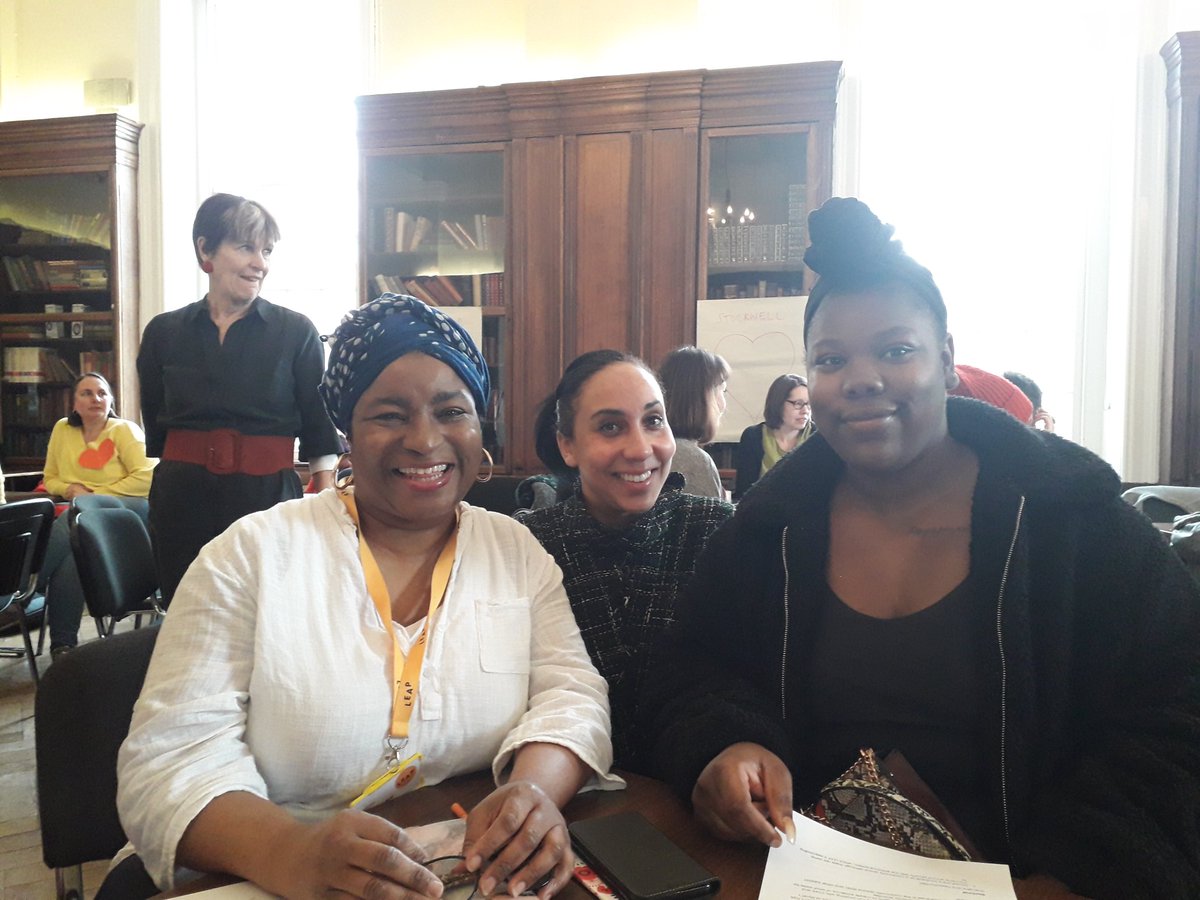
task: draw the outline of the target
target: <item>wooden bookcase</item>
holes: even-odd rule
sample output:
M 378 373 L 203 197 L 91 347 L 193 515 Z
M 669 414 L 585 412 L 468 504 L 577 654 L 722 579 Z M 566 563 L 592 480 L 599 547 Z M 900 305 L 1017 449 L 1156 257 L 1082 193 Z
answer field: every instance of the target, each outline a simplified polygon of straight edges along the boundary
M 507 472 L 519 475 L 542 469 L 534 453 L 532 428 L 537 406 L 555 385 L 566 363 L 581 352 L 602 347 L 630 350 L 655 366 L 670 349 L 695 341 L 695 304 L 730 284 L 747 293 L 779 282 L 795 293 L 807 290 L 807 277 L 792 245 L 779 259 L 716 260 L 709 210 L 722 185 L 763 209 L 762 225 L 800 225 L 803 215 L 830 196 L 835 110 L 841 63 L 820 62 L 726 70 L 698 70 L 361 97 L 358 102 L 361 194 L 361 290 L 364 303 L 389 284 L 403 288 L 440 274 L 469 304 L 482 305 L 485 347 L 500 393 L 491 413 L 489 447 Z M 397 244 L 387 210 L 428 218 L 420 241 Z M 499 292 L 477 296 L 472 275 L 498 275 Z M 441 227 L 441 220 L 457 221 L 468 232 L 467 249 Z M 468 246 L 489 235 L 487 255 Z
M 1176 485 L 1200 485 L 1200 32 L 1187 32 L 1174 35 L 1161 50 L 1167 69 L 1168 147 L 1167 187 L 1167 225 L 1164 322 L 1168 351 L 1168 363 L 1164 369 L 1164 405 L 1161 438 L 1160 480 Z
M 138 418 L 134 353 L 137 343 L 137 215 L 136 182 L 140 125 L 115 114 L 0 123 L 0 351 L 4 363 L 0 379 L 0 429 L 4 470 L 41 469 L 52 425 L 71 410 L 70 382 L 82 369 L 95 368 L 110 378 L 120 415 Z

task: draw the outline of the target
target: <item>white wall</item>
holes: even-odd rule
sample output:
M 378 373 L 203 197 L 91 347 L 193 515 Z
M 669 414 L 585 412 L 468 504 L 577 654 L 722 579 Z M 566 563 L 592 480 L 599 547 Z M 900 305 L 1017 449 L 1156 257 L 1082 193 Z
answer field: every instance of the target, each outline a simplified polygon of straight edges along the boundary
M 84 114 L 82 82 L 99 78 L 134 78 L 138 0 L 106 0 L 100 3 L 83 0 L 0 0 L 0 118 L 8 120 Z
M 931 268 L 946 294 L 961 360 L 997 370 L 1014 367 L 1036 377 L 1068 434 L 1100 452 L 1129 480 L 1156 480 L 1160 410 L 1164 73 L 1157 49 L 1176 31 L 1200 29 L 1200 5 L 1191 0 L 1017 0 L 988 4 L 929 0 L 740 0 L 732 16 L 729 0 L 455 0 L 453 6 L 414 0 L 374 0 L 370 85 L 377 92 L 471 86 L 532 79 L 825 59 L 844 59 L 846 76 L 840 103 L 835 190 L 862 197 L 897 228 L 912 254 Z M 196 272 L 175 245 L 188 230 L 198 196 L 195 86 L 188 83 L 196 55 L 193 14 L 200 0 L 0 0 L 0 118 L 83 113 L 80 83 L 88 77 L 133 77 L 136 86 L 131 115 L 144 121 L 142 181 L 143 316 L 197 296 Z M 332 47 L 319 65 L 358 64 L 362 47 Z M 261 76 L 265 102 L 289 86 Z M 294 2 L 279 15 L 300 15 Z

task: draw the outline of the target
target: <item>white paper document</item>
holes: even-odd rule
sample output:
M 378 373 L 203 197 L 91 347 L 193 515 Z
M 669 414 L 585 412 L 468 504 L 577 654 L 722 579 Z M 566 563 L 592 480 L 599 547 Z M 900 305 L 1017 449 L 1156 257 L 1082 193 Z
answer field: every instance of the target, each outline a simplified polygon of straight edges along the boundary
M 803 816 L 797 815 L 793 817 L 797 836 L 794 846 L 786 841 L 769 851 L 760 893 L 760 900 L 1016 900 L 1008 867 L 1004 865 L 930 859 L 875 845 L 843 834 Z

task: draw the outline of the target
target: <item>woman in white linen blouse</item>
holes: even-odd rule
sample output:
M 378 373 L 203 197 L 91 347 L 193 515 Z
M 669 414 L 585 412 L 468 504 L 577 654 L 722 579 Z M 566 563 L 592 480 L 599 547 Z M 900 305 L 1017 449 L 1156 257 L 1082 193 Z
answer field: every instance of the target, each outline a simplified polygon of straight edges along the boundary
M 119 762 L 119 803 L 122 821 L 149 873 L 160 887 L 172 887 L 177 867 L 233 872 L 281 895 L 336 890 L 359 896 L 401 889 L 436 898 L 442 886 L 420 863 L 423 853 L 399 828 L 360 810 L 339 813 L 386 767 L 392 718 L 392 640 L 366 586 L 357 528 L 341 493 L 331 490 L 245 517 L 206 547 L 183 579 L 164 624 Z M 588 658 L 553 560 L 525 528 L 509 519 L 459 502 L 479 470 L 482 447 L 476 410 L 486 406 L 487 370 L 464 331 L 417 300 L 386 296 L 350 314 L 339 328 L 322 391 L 334 421 L 351 439 L 355 465 L 354 498 L 366 541 L 386 581 L 398 643 L 407 658 L 428 618 L 431 561 L 409 566 L 410 581 L 402 578 L 396 548 L 454 549 L 446 595 L 432 618 L 404 755 L 421 752 L 420 777 L 426 784 L 490 766 L 500 787 L 469 813 L 465 852 L 485 891 L 508 875 L 511 886 L 553 876 L 538 894 L 548 898 L 570 878 L 571 854 L 559 808 L 588 780 L 612 786 L 607 688 Z M 373 336 L 362 355 L 347 350 L 354 337 Z M 517 851 L 518 837 L 533 841 L 534 854 Z M 430 350 L 430 331 L 441 340 Z

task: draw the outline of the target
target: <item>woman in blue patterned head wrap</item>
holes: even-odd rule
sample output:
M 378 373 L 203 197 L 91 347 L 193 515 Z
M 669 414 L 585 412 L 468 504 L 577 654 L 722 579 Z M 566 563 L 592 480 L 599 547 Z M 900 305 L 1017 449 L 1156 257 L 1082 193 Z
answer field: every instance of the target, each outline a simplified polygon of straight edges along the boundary
M 242 520 L 203 551 L 179 587 L 122 756 L 119 805 L 134 845 L 159 887 L 170 887 L 175 865 L 240 874 L 274 894 L 380 896 L 402 889 L 431 898 L 441 892 L 436 876 L 420 863 L 421 849 L 400 827 L 367 811 L 402 792 L 488 767 L 503 784 L 468 812 L 465 847 L 481 894 L 521 893 L 535 886 L 543 900 L 566 884 L 574 865 L 561 808 L 586 781 L 607 785 L 612 755 L 606 685 L 589 660 L 554 561 L 522 524 L 462 502 L 484 458 L 480 421 L 490 391 L 487 366 L 461 326 L 411 297 L 386 295 L 349 314 L 331 337 L 332 350 L 320 391 L 332 419 L 351 441 L 355 482 Z
M 350 440 L 355 463 L 354 477 L 360 515 L 394 529 L 430 526 L 443 535 L 454 521 L 454 511 L 479 473 L 484 454 L 479 413 L 486 408 L 489 389 L 488 369 L 468 334 L 459 324 L 415 298 L 388 294 L 348 314 L 330 339 L 332 351 L 319 389 L 333 422 Z

